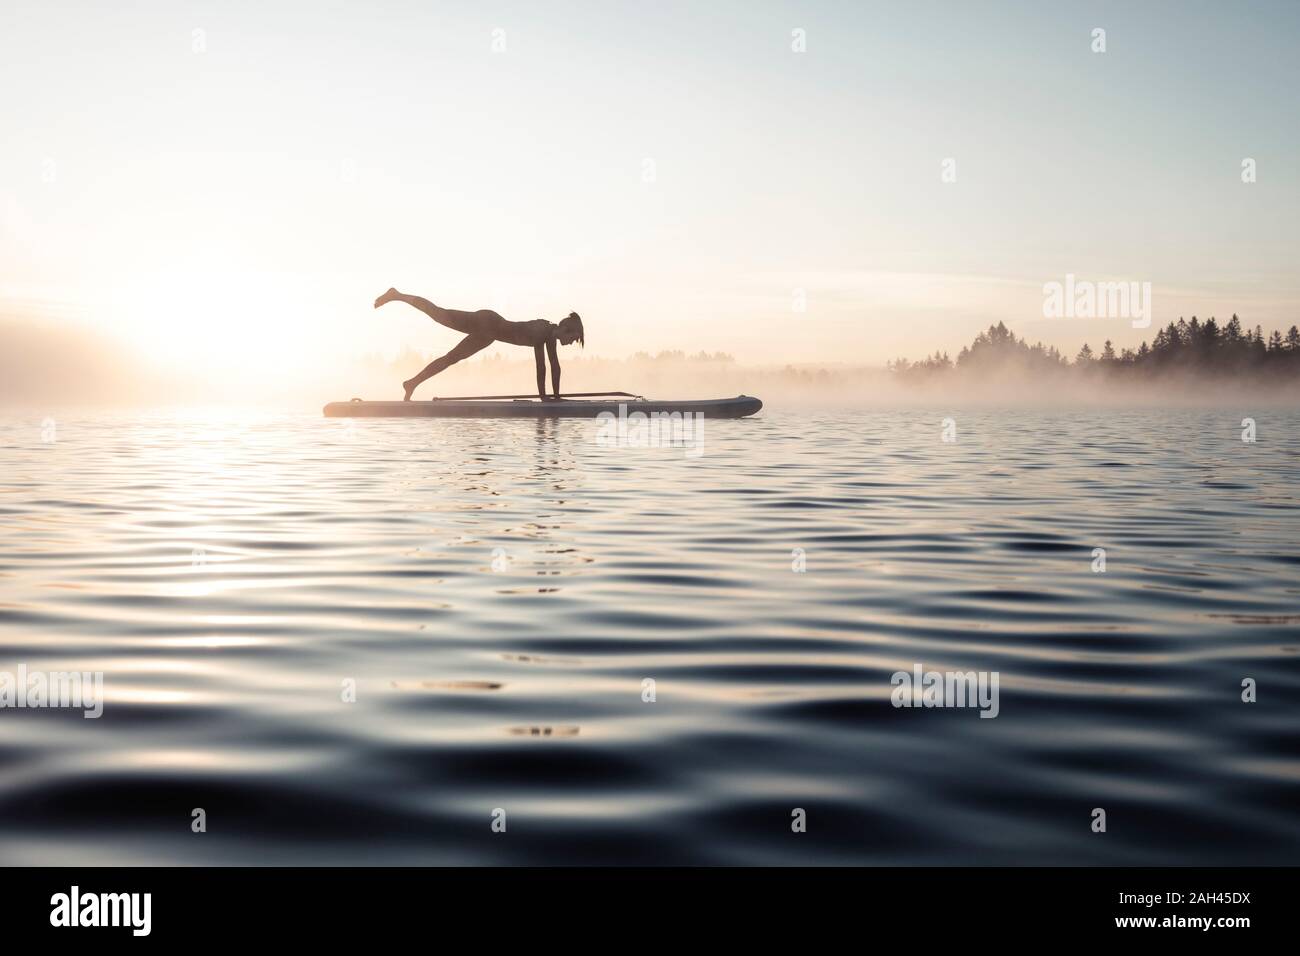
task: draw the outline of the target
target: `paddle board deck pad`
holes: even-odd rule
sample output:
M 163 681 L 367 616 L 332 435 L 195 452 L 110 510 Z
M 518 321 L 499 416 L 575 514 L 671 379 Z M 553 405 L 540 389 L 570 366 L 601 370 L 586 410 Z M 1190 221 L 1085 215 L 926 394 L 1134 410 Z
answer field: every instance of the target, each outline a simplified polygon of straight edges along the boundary
M 356 399 L 345 402 L 331 402 L 324 407 L 325 417 L 511 418 L 594 417 L 606 412 L 619 416 L 621 406 L 626 408 L 626 413 L 701 413 L 707 418 L 739 418 L 754 414 L 762 408 L 762 402 L 756 398 L 743 395 L 724 399 L 669 401 L 641 399 L 609 399 L 595 400 L 567 399 L 545 402 L 534 399 L 499 400 L 479 399 L 438 399 L 422 401 L 367 401 Z

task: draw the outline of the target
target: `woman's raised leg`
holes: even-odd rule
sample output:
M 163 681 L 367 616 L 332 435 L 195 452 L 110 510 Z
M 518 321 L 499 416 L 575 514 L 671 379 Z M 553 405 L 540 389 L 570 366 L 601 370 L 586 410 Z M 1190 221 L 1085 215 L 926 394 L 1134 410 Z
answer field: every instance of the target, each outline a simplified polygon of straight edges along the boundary
M 391 287 L 387 292 L 377 298 L 374 303 L 375 309 L 391 301 L 404 302 L 418 309 L 440 324 L 466 335 L 480 335 L 489 333 L 481 314 L 441 308 L 423 297 L 401 293 Z

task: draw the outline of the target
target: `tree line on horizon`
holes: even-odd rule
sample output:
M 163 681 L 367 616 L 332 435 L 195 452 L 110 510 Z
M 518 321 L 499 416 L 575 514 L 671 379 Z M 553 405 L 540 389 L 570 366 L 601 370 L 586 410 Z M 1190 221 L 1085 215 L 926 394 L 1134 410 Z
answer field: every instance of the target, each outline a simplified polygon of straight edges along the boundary
M 1213 317 L 1202 323 L 1194 315 L 1190 321 L 1181 318 L 1158 331 L 1150 345 L 1144 340 L 1137 349 L 1127 348 L 1117 352 L 1109 339 L 1098 354 L 1086 342 L 1072 361 L 1057 349 L 1019 338 L 1001 322 L 981 333 L 953 359 L 944 351 L 914 362 L 903 358 L 888 363 L 889 371 L 904 379 L 923 378 L 955 369 L 966 371 L 992 370 L 1017 365 L 1028 371 L 1096 370 L 1105 372 L 1126 370 L 1143 374 L 1188 373 L 1211 375 L 1272 375 L 1300 370 L 1300 330 L 1293 324 L 1285 335 L 1275 330 L 1266 340 L 1260 325 L 1252 331 L 1244 328 L 1237 314 L 1221 327 Z

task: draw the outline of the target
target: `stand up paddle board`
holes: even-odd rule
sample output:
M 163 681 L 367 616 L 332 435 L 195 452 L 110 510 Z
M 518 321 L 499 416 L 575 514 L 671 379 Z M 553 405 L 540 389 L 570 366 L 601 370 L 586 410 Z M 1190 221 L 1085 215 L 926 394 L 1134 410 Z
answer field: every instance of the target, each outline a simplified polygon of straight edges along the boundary
M 325 417 L 414 417 L 507 418 L 594 417 L 607 412 L 617 416 L 621 407 L 632 413 L 702 414 L 707 418 L 741 418 L 758 412 L 763 406 L 759 399 L 743 395 L 724 399 L 669 401 L 647 399 L 625 393 L 581 393 L 585 395 L 624 395 L 628 397 L 593 399 L 570 396 L 547 402 L 523 396 L 492 396 L 443 398 L 421 401 L 365 401 L 360 399 L 329 403 L 324 408 Z

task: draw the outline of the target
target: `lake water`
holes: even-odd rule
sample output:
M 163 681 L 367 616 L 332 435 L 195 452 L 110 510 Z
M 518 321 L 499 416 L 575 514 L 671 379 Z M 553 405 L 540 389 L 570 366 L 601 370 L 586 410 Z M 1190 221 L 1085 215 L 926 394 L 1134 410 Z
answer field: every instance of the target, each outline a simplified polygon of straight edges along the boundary
M 700 449 L 602 447 L 590 421 L 348 421 L 230 413 L 0 419 L 0 672 L 102 671 L 105 707 L 97 720 L 74 709 L 0 708 L 0 860 L 6 863 L 1295 864 L 1300 857 L 1300 496 L 1300 412 L 1278 410 L 953 412 L 956 441 L 942 441 L 941 412 L 918 409 L 843 415 L 767 409 L 756 419 L 708 423 Z M 997 718 L 969 708 L 894 708 L 892 674 L 923 670 L 998 672 Z M 1256 418 L 1258 441 L 1242 442 L 1241 418 Z M 1106 810 L 1106 832 L 1093 832 L 1094 807 Z M 196 807 L 205 811 L 206 833 L 191 832 Z M 1255 680 L 1257 701 L 1243 702 L 1243 679 Z

